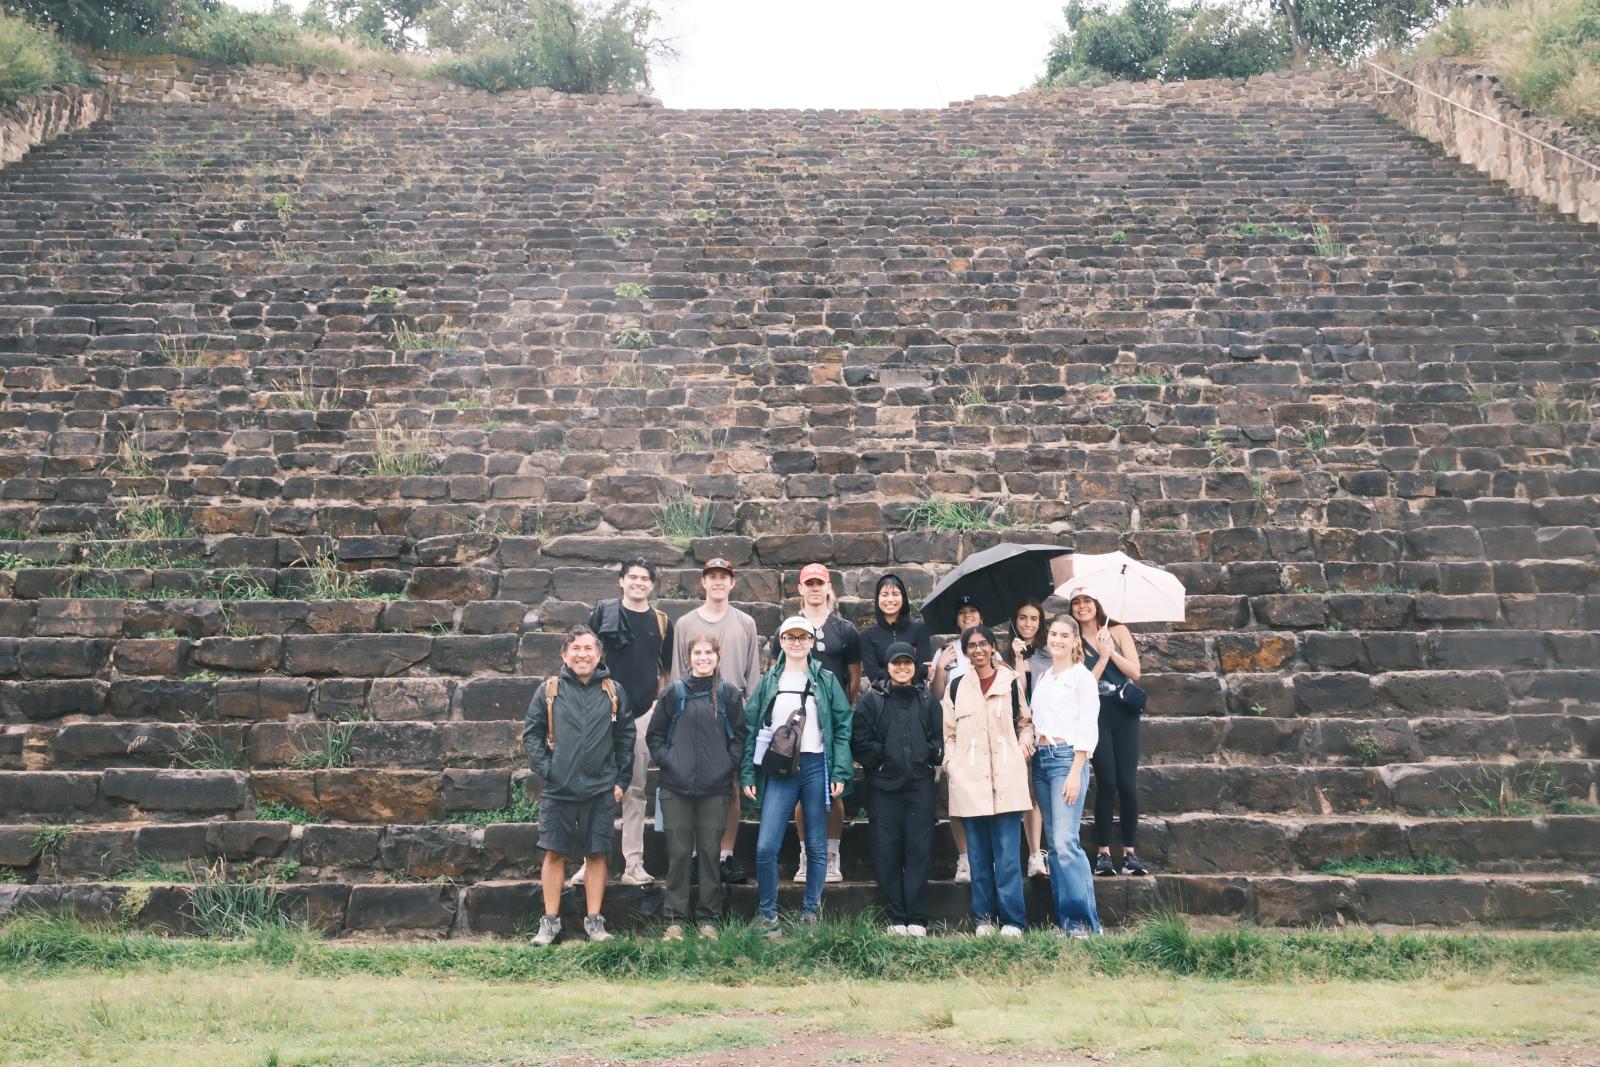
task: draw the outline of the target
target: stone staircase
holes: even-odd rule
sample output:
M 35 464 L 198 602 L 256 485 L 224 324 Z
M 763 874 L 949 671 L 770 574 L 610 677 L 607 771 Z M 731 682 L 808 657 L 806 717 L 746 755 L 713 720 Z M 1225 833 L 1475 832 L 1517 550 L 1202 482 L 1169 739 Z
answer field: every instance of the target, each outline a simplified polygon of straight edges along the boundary
M 614 560 L 643 554 L 662 565 L 661 606 L 676 616 L 694 605 L 700 561 L 721 554 L 740 564 L 737 597 L 770 634 L 806 561 L 831 563 L 845 614 L 864 620 L 875 578 L 893 568 L 919 596 L 968 552 L 1011 537 L 1128 552 L 1178 572 L 1193 594 L 1188 623 L 1139 633 L 1149 692 L 1142 853 L 1159 875 L 1097 882 L 1103 915 L 1120 920 L 1156 906 L 1266 923 L 1579 924 L 1600 909 L 1600 546 L 1600 238 L 1439 156 L 1363 103 L 1310 96 L 1293 106 L 1208 94 L 1190 104 L 1073 107 L 1047 97 L 934 112 L 681 112 L 629 109 L 288 112 L 133 106 L 0 172 L 0 911 L 30 904 L 192 929 L 186 894 L 201 876 L 276 880 L 291 907 L 331 933 L 511 934 L 533 913 L 536 832 L 516 817 L 525 779 L 518 730 L 533 687 L 556 666 L 560 632 L 615 589 Z M 870 905 L 865 825 L 850 824 L 831 910 Z M 916 505 L 936 496 L 966 503 L 1000 529 L 921 529 Z M 1323 869 L 1355 857 L 1439 861 L 1452 873 L 1342 876 Z M 612 887 L 607 910 L 624 927 L 659 916 L 660 889 Z M 967 909 L 940 829 L 934 906 L 953 922 Z M 689 502 L 702 528 L 662 527 L 663 504 Z M 650 833 L 646 864 L 664 874 L 661 841 Z

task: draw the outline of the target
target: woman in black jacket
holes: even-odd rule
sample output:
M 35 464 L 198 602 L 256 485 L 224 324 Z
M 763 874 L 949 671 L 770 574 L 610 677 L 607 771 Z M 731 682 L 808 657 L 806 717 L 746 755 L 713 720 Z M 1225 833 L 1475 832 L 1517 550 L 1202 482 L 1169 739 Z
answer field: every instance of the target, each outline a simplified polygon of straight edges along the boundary
M 931 635 L 923 622 L 912 618 L 909 597 L 901 579 L 895 573 L 885 573 L 877 583 L 874 596 L 875 624 L 860 631 L 862 673 L 868 685 L 887 684 L 887 650 L 892 644 L 903 642 L 912 646 L 915 660 L 915 673 L 913 684 L 924 685 L 927 681 L 932 652 Z
M 869 787 L 870 823 L 876 880 L 889 918 L 889 934 L 922 937 L 927 933 L 926 893 L 936 812 L 934 772 L 942 763 L 944 746 L 941 703 L 914 679 L 919 664 L 913 645 L 898 641 L 886 650 L 887 686 L 867 690 L 856 708 L 851 743 L 853 756 L 864 768 Z
M 647 732 L 647 747 L 659 770 L 659 800 L 664 822 L 669 866 L 665 896 L 666 940 L 682 939 L 685 921 L 690 917 L 691 856 L 697 856 L 698 898 L 693 914 L 701 936 L 715 936 L 724 901 L 719 868 L 719 852 L 729 795 L 744 752 L 745 718 L 739 688 L 719 680 L 720 644 L 714 636 L 695 637 L 688 651 L 690 674 L 674 682 L 661 696 Z

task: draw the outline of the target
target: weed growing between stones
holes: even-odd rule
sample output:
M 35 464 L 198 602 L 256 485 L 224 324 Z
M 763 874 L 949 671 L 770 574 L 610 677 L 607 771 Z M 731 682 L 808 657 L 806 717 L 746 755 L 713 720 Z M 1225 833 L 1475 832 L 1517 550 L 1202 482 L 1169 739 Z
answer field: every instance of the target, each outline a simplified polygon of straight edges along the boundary
M 394 427 L 379 427 L 375 432 L 372 455 L 364 472 L 369 475 L 394 477 L 429 476 L 439 473 L 440 465 L 436 456 L 428 447 L 426 435 L 412 431 Z
M 219 865 L 207 871 L 205 881 L 193 888 L 188 903 L 189 913 L 200 933 L 205 937 L 222 940 L 252 938 L 268 928 L 288 929 L 293 925 L 286 914 L 282 895 L 273 883 L 229 881 L 224 866 Z
M 617 348 L 633 350 L 641 350 L 653 347 L 654 343 L 649 331 L 640 328 L 630 327 L 619 330 L 613 342 Z
M 1524 770 L 1481 764 L 1478 770 L 1448 787 L 1459 804 L 1441 813 L 1447 817 L 1466 818 L 1502 817 L 1534 817 L 1546 814 L 1600 814 L 1600 806 L 1574 797 L 1556 772 L 1540 764 Z
M 1539 382 L 1534 385 L 1531 410 L 1525 419 L 1534 423 L 1559 423 L 1581 417 L 1582 407 L 1581 403 L 1562 400 L 1560 387 L 1550 382 Z
M 116 520 L 128 537 L 134 540 L 142 541 L 183 539 L 192 535 L 186 522 L 179 513 L 164 508 L 154 503 L 144 503 L 136 495 L 131 501 L 121 507 L 116 514 Z
M 42 857 L 55 855 L 66 839 L 74 830 L 73 826 L 62 824 L 50 824 L 41 826 L 36 830 L 32 842 L 32 848 Z
M 512 802 L 506 807 L 498 810 L 461 812 L 437 822 L 447 825 L 460 825 L 480 827 L 504 823 L 537 823 L 539 811 L 539 801 L 528 799 L 520 788 L 515 788 Z
M 164 335 L 157 338 L 157 350 L 162 361 L 171 366 L 178 368 L 188 368 L 208 365 L 207 351 L 208 339 L 203 339 L 196 343 L 184 335 Z
M 299 754 L 289 765 L 296 770 L 331 769 L 351 766 L 352 750 L 356 729 L 366 718 L 357 716 L 322 726 L 313 747 Z
M 684 492 L 677 494 L 663 494 L 658 499 L 657 534 L 671 540 L 681 548 L 688 548 L 693 539 L 711 536 L 714 530 L 715 505 L 709 502 L 702 504 L 696 503 L 691 494 Z
M 1358 735 L 1351 740 L 1350 745 L 1357 763 L 1362 766 L 1382 766 L 1388 762 L 1389 746 L 1375 733 L 1369 732 Z
M 1222 428 L 1213 426 L 1206 431 L 1205 446 L 1210 454 L 1209 467 L 1215 469 L 1232 468 L 1238 464 L 1238 453 L 1225 441 Z
M 341 405 L 343 398 L 343 387 L 336 386 L 319 390 L 314 385 L 308 368 L 301 367 L 298 372 L 293 388 L 286 390 L 278 396 L 278 405 L 284 409 L 308 411 L 323 411 L 335 409 Z
M 390 339 L 393 346 L 400 352 L 407 352 L 427 350 L 440 351 L 453 351 L 462 347 L 458 335 L 453 331 L 445 329 L 430 332 L 418 330 L 405 323 L 398 323 L 395 327 Z
M 247 601 L 276 599 L 276 595 L 264 580 L 240 565 L 228 569 L 209 578 L 207 583 L 213 596 L 220 601 Z
M 113 881 L 173 884 L 186 884 L 193 880 L 192 872 L 184 866 L 170 863 L 148 856 L 138 856 L 115 874 Z
M 141 478 L 154 476 L 155 472 L 152 460 L 141 439 L 135 433 L 128 433 L 118 443 L 116 472 L 125 476 Z
M 618 299 L 641 300 L 646 299 L 649 294 L 647 288 L 641 284 L 629 282 L 617 285 L 614 290 L 614 294 Z
M 176 754 L 177 762 L 185 768 L 201 770 L 239 770 L 240 761 L 238 752 L 213 735 L 197 732 L 188 736 L 183 745 Z
M 269 802 L 258 806 L 255 818 L 260 821 L 268 821 L 287 822 L 299 825 L 313 825 L 326 823 L 328 820 L 324 817 L 312 815 L 304 809 L 280 802 Z
M 670 376 L 663 370 L 646 365 L 640 357 L 638 355 L 612 362 L 606 383 L 609 387 L 655 389 L 663 388 L 670 383 Z M 649 348 L 649 343 L 637 347 Z
M 1454 859 L 1430 853 L 1425 853 L 1415 858 L 1373 857 L 1359 855 L 1342 860 L 1328 860 L 1319 868 L 1319 873 L 1332 876 L 1351 877 L 1370 874 L 1391 875 L 1450 875 L 1460 872 L 1460 866 Z
M 1345 257 L 1349 250 L 1347 245 L 1332 239 L 1330 228 L 1325 224 L 1319 223 L 1313 227 L 1311 236 L 1319 257 L 1326 259 L 1339 259 Z
M 924 529 L 944 531 L 981 531 L 1002 530 L 1010 525 L 1001 504 L 987 504 L 953 500 L 939 495 L 934 496 L 916 503 L 906 510 L 903 522 L 907 530 Z

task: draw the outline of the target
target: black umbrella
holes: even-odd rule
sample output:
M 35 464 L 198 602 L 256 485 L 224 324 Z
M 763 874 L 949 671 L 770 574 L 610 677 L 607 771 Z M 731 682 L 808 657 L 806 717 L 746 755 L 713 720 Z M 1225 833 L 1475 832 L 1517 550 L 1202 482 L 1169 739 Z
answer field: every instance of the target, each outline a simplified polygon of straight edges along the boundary
M 994 626 L 1007 624 L 1017 607 L 1029 598 L 1044 599 L 1054 588 L 1050 562 L 1053 558 L 1070 553 L 1071 549 L 1054 545 L 1003 543 L 969 556 L 943 578 L 921 607 L 923 619 L 934 633 L 951 633 L 956 631 L 956 606 L 961 597 L 969 595 L 976 599 L 983 612 L 985 624 Z

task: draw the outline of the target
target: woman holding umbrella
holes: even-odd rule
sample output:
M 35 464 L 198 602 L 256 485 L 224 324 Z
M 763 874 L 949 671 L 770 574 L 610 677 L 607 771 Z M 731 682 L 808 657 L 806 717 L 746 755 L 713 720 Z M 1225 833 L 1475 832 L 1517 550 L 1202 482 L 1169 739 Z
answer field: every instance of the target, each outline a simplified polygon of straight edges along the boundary
M 1136 854 L 1138 807 L 1136 776 L 1140 752 L 1141 712 L 1116 694 L 1125 692 L 1124 683 L 1137 683 L 1141 673 L 1137 648 L 1128 627 L 1110 620 L 1098 599 L 1084 592 L 1074 591 L 1069 609 L 1082 634 L 1083 659 L 1100 690 L 1099 737 L 1091 760 L 1097 785 L 1095 819 L 1098 848 L 1094 873 L 1102 877 L 1117 874 L 1110 852 L 1110 832 L 1114 807 L 1120 811 L 1120 833 L 1123 849 L 1122 875 L 1145 875 L 1149 873 Z

